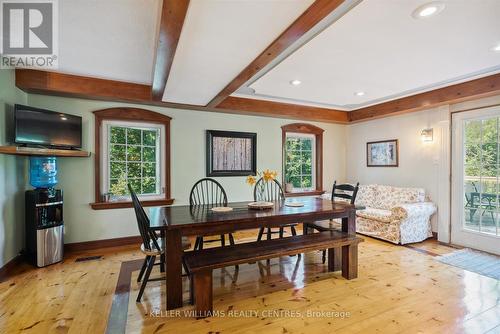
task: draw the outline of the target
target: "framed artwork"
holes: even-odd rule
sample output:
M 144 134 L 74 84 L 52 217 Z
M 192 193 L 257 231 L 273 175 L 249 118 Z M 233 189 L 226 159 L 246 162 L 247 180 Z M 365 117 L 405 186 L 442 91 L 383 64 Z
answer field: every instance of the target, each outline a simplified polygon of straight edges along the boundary
M 206 135 L 206 176 L 239 176 L 256 175 L 256 157 L 257 133 L 207 130 Z
M 367 143 L 367 167 L 399 167 L 399 159 L 398 142 L 397 138 L 392 140 L 389 140 L 370 142 Z

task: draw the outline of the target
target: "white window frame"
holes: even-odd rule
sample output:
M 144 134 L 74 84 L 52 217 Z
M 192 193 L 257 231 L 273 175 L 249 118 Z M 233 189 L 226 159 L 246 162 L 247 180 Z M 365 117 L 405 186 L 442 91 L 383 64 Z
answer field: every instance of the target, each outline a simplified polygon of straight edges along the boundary
M 159 130 L 159 140 L 157 143 L 156 155 L 157 173 L 156 177 L 159 184 L 159 194 L 138 194 L 138 197 L 143 200 L 160 200 L 165 198 L 166 181 L 165 177 L 166 173 L 165 159 L 166 143 L 165 127 L 163 124 L 115 120 L 103 120 L 101 128 L 101 138 L 103 139 L 101 142 L 101 164 L 100 168 L 101 172 L 101 193 L 104 194 L 109 193 L 110 165 L 109 157 L 110 145 L 110 129 L 112 126 L 123 127 L 145 130 L 155 129 Z
M 306 138 L 312 140 L 311 147 L 312 154 L 311 175 L 312 176 L 311 187 L 305 188 L 294 188 L 293 192 L 308 192 L 316 190 L 316 153 L 317 155 L 316 148 L 316 134 L 301 133 L 291 132 L 286 132 L 285 143 L 285 161 L 284 165 L 285 171 L 284 175 L 286 178 L 287 159 L 286 161 L 287 147 L 287 142 L 289 138 Z M 299 176 L 304 177 L 304 173 Z

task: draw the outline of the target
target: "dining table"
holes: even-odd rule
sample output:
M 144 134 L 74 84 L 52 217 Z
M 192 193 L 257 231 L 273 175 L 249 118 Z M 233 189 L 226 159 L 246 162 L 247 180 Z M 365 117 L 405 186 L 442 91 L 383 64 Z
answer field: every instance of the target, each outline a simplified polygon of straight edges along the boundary
M 219 235 L 242 230 L 254 229 L 264 227 L 277 227 L 281 225 L 292 223 L 300 223 L 305 224 L 323 220 L 336 219 L 342 219 L 341 231 L 351 234 L 355 234 L 356 228 L 355 224 L 356 210 L 354 205 L 344 202 L 338 202 L 316 197 L 301 197 L 299 198 L 288 198 L 284 201 L 275 201 L 272 208 L 259 210 L 247 207 L 250 202 L 241 202 L 227 203 L 231 211 L 219 212 L 213 211 L 214 205 L 187 205 L 156 207 L 150 209 L 150 229 L 160 235 L 165 246 L 166 282 L 166 310 L 183 307 L 182 268 L 183 255 L 182 242 L 182 236 L 200 236 Z M 341 261 L 340 257 L 335 261 Z

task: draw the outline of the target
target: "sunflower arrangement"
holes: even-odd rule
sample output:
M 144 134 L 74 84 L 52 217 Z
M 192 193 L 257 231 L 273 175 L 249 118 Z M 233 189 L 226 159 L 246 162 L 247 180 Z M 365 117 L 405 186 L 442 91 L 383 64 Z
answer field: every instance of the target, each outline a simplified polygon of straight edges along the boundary
M 274 180 L 275 180 L 278 174 L 277 171 L 272 171 L 268 169 L 267 169 L 261 172 L 257 172 L 255 176 L 251 175 L 247 176 L 246 181 L 246 183 L 250 185 L 252 187 L 256 184 L 258 179 L 261 178 L 263 179 L 263 182 L 259 183 L 257 191 L 258 191 L 261 196 L 260 197 L 261 199 L 265 189 L 265 184 Z

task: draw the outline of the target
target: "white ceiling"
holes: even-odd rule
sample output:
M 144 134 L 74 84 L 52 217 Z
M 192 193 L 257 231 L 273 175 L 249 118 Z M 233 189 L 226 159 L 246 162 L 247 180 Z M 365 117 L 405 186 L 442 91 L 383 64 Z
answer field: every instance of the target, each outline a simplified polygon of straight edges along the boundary
M 163 100 L 167 101 L 197 105 L 206 105 L 214 97 L 276 38 L 311 4 L 314 0 L 289 0 L 283 1 L 269 0 L 247 1 L 223 0 L 191 0 L 189 6 L 168 80 Z
M 411 15 L 416 8 L 429 1 L 413 0 L 365 0 L 251 85 L 257 94 L 251 97 L 316 105 L 327 105 L 347 110 L 446 85 L 472 77 L 482 76 L 500 71 L 500 53 L 491 51 L 492 47 L 500 43 L 500 0 L 455 0 L 443 1 L 447 7 L 438 15 L 425 19 L 416 20 Z M 288 83 L 294 78 L 302 81 L 301 85 L 293 86 Z M 357 91 L 367 92 L 364 96 L 354 96 Z
M 160 0 L 64 0 L 59 2 L 59 72 L 130 82 L 151 84 L 155 51 L 157 38 L 157 26 L 160 10 Z
M 349 110 L 487 75 L 500 72 L 500 52 L 491 52 L 493 46 L 500 44 L 500 0 L 444 0 L 446 7 L 440 14 L 427 19 L 417 20 L 411 16 L 413 10 L 430 1 L 424 0 L 362 0 L 347 0 L 345 8 L 356 6 L 340 18 L 332 16 L 332 25 L 326 19 L 314 29 L 320 33 L 312 38 L 314 31 L 285 52 L 279 60 L 265 68 L 246 84 L 257 92 L 251 95 L 248 89 L 241 89 L 233 95 L 274 101 L 279 101 Z M 205 105 L 309 7 L 313 0 L 191 0 L 164 96 L 164 101 L 201 105 Z M 59 72 L 130 82 L 151 84 L 161 5 L 161 0 L 59 0 Z M 289 84 L 291 79 L 300 79 L 303 83 L 297 87 Z M 354 96 L 357 91 L 367 92 L 364 96 Z

